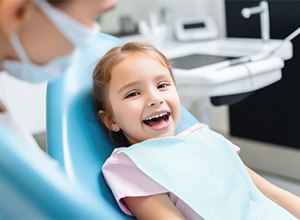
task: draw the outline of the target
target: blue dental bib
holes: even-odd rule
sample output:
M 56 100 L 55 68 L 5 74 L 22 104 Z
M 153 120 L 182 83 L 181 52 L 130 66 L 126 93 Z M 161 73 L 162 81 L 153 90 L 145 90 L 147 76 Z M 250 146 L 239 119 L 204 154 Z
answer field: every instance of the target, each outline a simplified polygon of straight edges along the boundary
M 233 149 L 232 144 L 222 136 L 208 129 L 205 129 L 182 137 L 178 136 L 162 138 L 152 139 L 136 144 L 122 150 L 136 165 L 141 171 L 165 188 L 176 195 L 202 217 L 206 219 L 216 220 L 220 219 L 225 220 L 255 220 L 259 219 L 266 220 L 270 219 L 275 220 L 292 219 L 296 219 L 285 210 L 264 196 L 256 187 L 252 181 L 243 163 L 237 154 Z

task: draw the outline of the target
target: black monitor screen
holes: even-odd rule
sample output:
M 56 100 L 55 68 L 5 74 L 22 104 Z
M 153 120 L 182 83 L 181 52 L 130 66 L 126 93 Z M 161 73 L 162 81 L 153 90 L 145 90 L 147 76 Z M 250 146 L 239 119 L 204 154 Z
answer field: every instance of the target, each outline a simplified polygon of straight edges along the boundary
M 219 56 L 214 55 L 196 54 L 192 54 L 190 55 L 184 56 L 172 59 L 170 59 L 172 66 L 179 69 L 192 69 L 197 68 L 208 65 L 221 62 L 224 61 L 236 58 L 237 57 Z
M 190 29 L 205 28 L 205 23 L 203 22 L 200 22 L 196 23 L 184 24 L 183 26 L 185 30 Z

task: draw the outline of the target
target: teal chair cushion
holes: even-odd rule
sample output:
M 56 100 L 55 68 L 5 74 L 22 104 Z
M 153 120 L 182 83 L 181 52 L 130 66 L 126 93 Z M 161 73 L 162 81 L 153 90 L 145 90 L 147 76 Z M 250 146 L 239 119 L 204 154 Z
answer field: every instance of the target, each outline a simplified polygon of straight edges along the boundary
M 90 47 L 81 51 L 81 56 L 80 61 L 72 66 L 66 75 L 48 85 L 47 92 L 47 150 L 50 155 L 57 160 L 65 170 L 67 176 L 77 182 L 84 185 L 98 197 L 108 202 L 110 206 L 115 208 L 115 213 L 119 218 L 125 218 L 125 214 L 121 212 L 110 190 L 107 186 L 103 178 L 101 171 L 102 165 L 112 152 L 114 148 L 104 129 L 96 116 L 92 93 L 92 75 L 93 69 L 97 62 L 110 48 L 122 44 L 121 41 L 108 35 L 100 34 L 97 42 Z M 182 108 L 182 116 L 177 131 L 180 132 L 198 121 L 184 108 Z
M 115 211 L 108 202 L 96 196 L 84 187 L 71 181 L 67 178 L 63 169 L 52 161 L 42 152 L 28 145 L 29 143 L 20 139 L 20 136 L 16 135 L 15 130 L 4 121 L 0 121 L 0 219 L 115 219 L 120 216 L 114 215 Z

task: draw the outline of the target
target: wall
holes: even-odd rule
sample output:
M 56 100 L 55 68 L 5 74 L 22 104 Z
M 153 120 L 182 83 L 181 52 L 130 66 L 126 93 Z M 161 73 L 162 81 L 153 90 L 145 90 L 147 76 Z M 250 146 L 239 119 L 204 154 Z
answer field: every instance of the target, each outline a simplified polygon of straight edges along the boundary
M 0 72 L 0 99 L 3 101 L 10 113 L 12 115 L 19 125 L 21 125 L 24 129 L 33 134 L 37 134 L 45 132 L 46 127 L 45 123 L 46 119 L 46 110 L 45 106 L 46 102 L 45 100 L 46 94 L 46 83 L 34 84 L 21 81 L 10 76 L 4 72 Z
M 230 134 L 237 137 L 237 142 L 242 144 L 243 148 L 242 152 L 245 153 L 244 161 L 252 167 L 295 179 L 300 180 L 300 174 L 299 170 L 300 164 L 300 140 L 299 136 L 300 124 L 300 120 L 299 87 L 299 76 L 300 40 L 299 36 L 292 41 L 293 45 L 293 58 L 285 62 L 285 66 L 282 70 L 282 79 L 272 85 L 257 91 L 246 99 L 230 107 Z M 268 0 L 269 4 L 270 20 L 270 36 L 274 39 L 282 39 L 294 30 L 299 27 L 300 13 L 299 15 L 300 1 L 278 1 Z M 245 7 L 252 7 L 259 4 L 260 0 L 226 0 L 227 22 L 227 32 L 229 37 L 247 37 L 260 38 L 260 29 L 259 16 L 252 16 L 248 19 L 241 18 L 240 13 L 241 9 Z M 242 142 L 250 139 L 252 143 L 243 144 Z
M 300 124 L 300 104 L 298 101 L 300 91 L 299 86 L 300 75 L 299 75 L 300 41 L 300 37 L 293 39 L 293 58 L 285 62 L 285 66 L 282 70 L 282 78 L 279 82 L 258 91 L 245 100 L 230 108 L 231 133 L 238 136 L 263 141 L 276 144 L 289 146 L 300 150 L 300 140 L 299 136 Z M 300 1 L 269 1 L 270 21 L 270 34 L 272 38 L 278 39 L 282 39 L 299 27 L 300 13 L 299 15 L 300 5 Z M 228 16 L 228 35 L 234 37 L 260 37 L 259 22 L 259 16 L 252 16 L 248 19 L 239 18 L 235 15 L 239 13 L 242 7 L 259 5 L 259 1 L 240 1 L 226 0 L 226 8 L 231 16 Z M 247 119 L 243 116 L 249 112 Z M 287 11 L 290 13 L 282 13 Z
M 172 23 L 176 18 L 191 17 L 203 16 L 208 15 L 213 16 L 216 21 L 223 37 L 224 36 L 225 30 L 224 0 L 123 0 L 118 2 L 117 6 L 114 10 L 106 14 L 100 18 L 100 23 L 103 31 L 112 33 L 117 32 L 120 28 L 119 24 L 119 20 L 120 16 L 129 15 L 136 21 L 143 19 L 148 19 L 151 12 L 159 13 L 163 7 L 165 9 L 167 21 L 172 25 Z

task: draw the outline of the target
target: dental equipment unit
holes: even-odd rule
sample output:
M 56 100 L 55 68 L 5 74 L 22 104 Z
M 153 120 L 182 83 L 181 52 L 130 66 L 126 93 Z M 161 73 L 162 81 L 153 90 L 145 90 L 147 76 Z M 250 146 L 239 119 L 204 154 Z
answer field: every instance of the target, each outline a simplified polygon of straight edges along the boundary
M 283 40 L 278 46 L 273 49 L 269 51 L 257 54 L 256 55 L 246 56 L 230 60 L 228 65 L 223 67 L 222 68 L 238 65 L 261 60 L 268 58 L 274 55 L 282 48 L 284 44 L 292 40 L 297 37 L 300 33 L 300 27 L 299 27 L 295 30 L 285 38 Z M 222 69 L 221 68 L 219 69 L 218 70 Z

